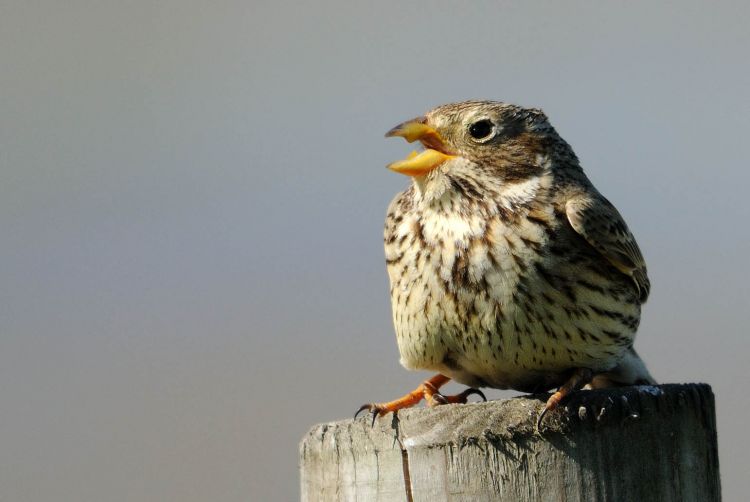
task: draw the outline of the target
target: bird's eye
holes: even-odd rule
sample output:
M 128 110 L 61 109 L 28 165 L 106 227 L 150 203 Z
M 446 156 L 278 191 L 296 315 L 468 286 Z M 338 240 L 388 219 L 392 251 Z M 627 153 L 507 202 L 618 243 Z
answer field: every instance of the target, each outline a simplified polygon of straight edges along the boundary
M 492 134 L 494 130 L 494 126 L 492 122 L 488 119 L 483 119 L 478 121 L 471 124 L 468 129 L 471 137 L 475 139 L 480 140 L 488 139 Z

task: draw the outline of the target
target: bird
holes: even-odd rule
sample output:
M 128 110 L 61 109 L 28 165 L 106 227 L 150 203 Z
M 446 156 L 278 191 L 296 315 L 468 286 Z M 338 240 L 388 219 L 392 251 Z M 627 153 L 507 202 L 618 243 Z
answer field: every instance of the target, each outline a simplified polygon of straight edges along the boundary
M 656 383 L 632 345 L 650 289 L 646 263 L 635 239 L 616 207 L 597 190 L 585 174 L 573 149 L 556 131 L 543 111 L 497 101 L 474 100 L 442 105 L 417 118 L 399 124 L 385 134 L 421 144 L 421 149 L 386 167 L 411 178 L 410 186 L 395 196 L 386 212 L 384 243 L 393 321 L 402 366 L 410 370 L 425 370 L 437 373 L 407 394 L 393 401 L 363 404 L 356 413 L 368 410 L 374 419 L 426 400 L 428 405 L 465 402 L 473 393 L 486 400 L 480 388 L 511 389 L 532 394 L 554 390 L 538 417 L 537 425 L 569 395 L 578 389 Z M 452 397 L 439 391 L 451 379 L 469 388 Z

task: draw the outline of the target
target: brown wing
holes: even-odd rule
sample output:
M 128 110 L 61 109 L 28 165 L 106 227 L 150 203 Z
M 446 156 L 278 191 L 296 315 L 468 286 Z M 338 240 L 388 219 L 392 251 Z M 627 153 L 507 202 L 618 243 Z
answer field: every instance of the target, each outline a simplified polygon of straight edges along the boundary
M 614 266 L 623 273 L 631 277 L 638 289 L 641 303 L 645 302 L 649 294 L 650 286 L 645 261 L 635 239 L 617 210 L 607 199 L 598 194 L 584 194 L 572 198 L 566 202 L 566 214 L 573 229 L 581 235 Z

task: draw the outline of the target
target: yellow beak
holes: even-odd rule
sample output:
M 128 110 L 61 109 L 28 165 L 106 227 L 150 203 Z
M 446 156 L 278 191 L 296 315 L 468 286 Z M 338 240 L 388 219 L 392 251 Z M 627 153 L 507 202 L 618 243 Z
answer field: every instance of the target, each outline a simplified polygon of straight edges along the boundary
M 385 137 L 401 136 L 411 143 L 418 140 L 427 148 L 422 153 L 413 152 L 405 159 L 388 164 L 388 169 L 410 176 L 423 176 L 455 156 L 445 152 L 444 142 L 436 130 L 426 124 L 426 118 L 421 117 L 398 125 L 386 133 Z

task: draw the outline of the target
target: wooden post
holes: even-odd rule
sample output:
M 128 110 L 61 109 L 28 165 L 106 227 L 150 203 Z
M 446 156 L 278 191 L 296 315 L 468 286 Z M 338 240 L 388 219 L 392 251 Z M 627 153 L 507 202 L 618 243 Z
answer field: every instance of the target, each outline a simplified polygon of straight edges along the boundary
M 369 417 L 314 426 L 300 444 L 302 501 L 476 501 L 481 500 L 522 501 L 720 501 L 720 487 L 714 397 L 707 384 L 673 384 L 576 392 L 562 407 L 546 417 L 541 435 L 535 429 L 535 421 L 547 396 L 522 397 L 485 403 L 410 409 L 381 418 L 371 427 Z

